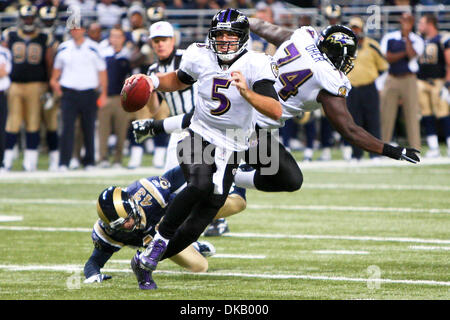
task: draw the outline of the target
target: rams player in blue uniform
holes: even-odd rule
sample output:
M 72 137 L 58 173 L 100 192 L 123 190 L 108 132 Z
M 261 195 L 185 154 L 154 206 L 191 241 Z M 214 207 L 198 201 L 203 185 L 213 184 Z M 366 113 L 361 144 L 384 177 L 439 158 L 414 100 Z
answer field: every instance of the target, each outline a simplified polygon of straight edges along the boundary
M 450 88 L 450 34 L 440 33 L 438 29 L 437 19 L 435 15 L 428 13 L 421 17 L 419 21 L 418 30 L 424 38 L 425 44 L 425 48 L 424 52 L 419 58 L 418 86 L 419 92 L 419 102 L 422 114 L 422 124 L 425 130 L 428 147 L 430 148 L 426 155 L 428 157 L 439 157 L 440 155 L 436 123 L 440 126 L 447 143 L 447 154 L 450 158 L 450 115 L 448 102 L 441 99 L 440 94 L 443 86 Z
M 8 114 L 6 126 L 6 145 L 4 157 L 4 165 L 7 170 L 11 169 L 15 157 L 13 150 L 18 141 L 22 123 L 25 123 L 26 139 L 24 154 L 23 166 L 26 171 L 33 171 L 37 170 L 40 140 L 41 104 L 41 97 L 47 90 L 52 58 L 53 54 L 50 46 L 52 42 L 52 35 L 47 34 L 38 28 L 37 21 L 37 8 L 31 4 L 20 7 L 19 14 L 19 23 L 7 29 L 3 32 L 4 43 L 11 51 L 13 59 L 13 65 L 10 77 L 12 82 L 8 92 Z
M 94 249 L 84 268 L 84 273 L 86 278 L 85 283 L 101 282 L 111 278 L 100 271 L 113 254 L 118 251 L 124 246 L 145 247 L 149 244 L 155 234 L 155 230 L 165 214 L 165 210 L 178 191 L 182 190 L 186 184 L 184 176 L 180 167 L 176 167 L 161 176 L 155 176 L 138 180 L 123 188 L 112 186 L 102 191 L 97 202 L 97 212 L 100 219 L 95 223 L 92 233 L 92 239 L 94 243 Z M 215 250 L 213 246 L 207 242 L 197 241 L 179 253 L 169 258 L 174 262 L 192 272 L 205 272 L 208 268 L 208 263 L 205 258 L 214 254 Z M 230 192 L 226 202 L 219 212 L 218 216 L 228 216 L 239 212 L 245 209 L 246 205 L 245 189 L 235 187 Z M 148 283 L 148 272 L 134 266 L 140 289 L 147 289 Z

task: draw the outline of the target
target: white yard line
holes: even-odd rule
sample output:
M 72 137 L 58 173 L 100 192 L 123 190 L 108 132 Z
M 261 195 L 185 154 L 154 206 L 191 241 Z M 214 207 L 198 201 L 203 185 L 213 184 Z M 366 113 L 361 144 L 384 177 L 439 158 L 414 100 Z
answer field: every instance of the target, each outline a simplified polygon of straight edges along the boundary
M 0 215 L 0 222 L 5 222 L 22 221 L 23 219 L 23 217 L 21 216 L 14 216 L 4 215 Z
M 50 172 L 43 170 L 39 170 L 35 172 L 27 172 L 19 171 L 5 172 L 0 174 L 0 180 L 7 179 L 13 179 L 24 180 L 48 178 L 58 178 L 62 179 L 71 178 L 96 177 L 127 176 L 133 175 L 146 176 L 158 175 L 164 173 L 163 169 L 159 169 L 152 167 L 142 167 L 137 169 L 131 170 L 125 168 L 119 169 L 96 169 L 88 171 L 78 170 L 63 172 Z M 384 158 L 377 162 L 372 161 L 368 159 L 364 159 L 358 162 L 354 162 L 350 163 L 343 160 L 303 162 L 297 162 L 302 169 L 344 169 L 353 170 L 361 168 L 378 168 L 393 167 L 418 168 L 424 166 L 450 164 L 450 158 L 446 157 L 431 159 L 422 158 L 420 163 L 414 166 L 408 162 L 404 161 L 400 161 Z
M 441 191 L 445 192 L 450 191 L 450 186 L 434 185 L 403 185 L 381 184 L 351 184 L 341 183 L 337 184 L 331 183 L 322 184 L 316 183 L 305 183 L 301 188 L 310 189 L 333 189 L 338 190 L 343 189 L 347 189 L 354 190 L 352 189 L 361 190 L 402 190 L 425 191 Z
M 271 209 L 294 210 L 294 211 L 301 210 L 324 211 L 345 211 L 368 212 L 393 212 L 416 213 L 450 213 L 450 209 L 432 208 L 417 208 L 395 207 L 380 207 L 358 206 L 338 206 L 316 205 L 266 205 L 250 204 L 245 208 L 250 209 Z
M 0 226 L 0 230 L 15 231 L 27 231 L 48 232 L 92 232 L 92 228 L 75 228 L 53 227 L 38 227 L 18 226 Z
M 367 251 L 359 251 L 341 250 L 316 250 L 311 252 L 318 254 L 332 254 L 349 255 L 366 255 L 370 253 Z
M 222 236 L 227 237 L 254 238 L 279 239 L 300 239 L 323 240 L 371 241 L 384 242 L 430 243 L 437 244 L 450 244 L 450 240 L 434 239 L 406 238 L 398 237 L 384 237 L 362 236 L 351 236 L 345 235 L 341 236 L 331 235 L 314 235 L 296 234 L 298 235 L 274 234 L 248 233 L 227 233 Z M 69 228 L 47 227 L 10 226 L 0 226 L 0 230 L 17 231 L 26 231 L 49 232 L 91 232 L 93 228 Z
M 88 200 L 66 199 L 23 199 L 7 198 L 5 199 L 0 199 L 0 203 L 13 204 L 22 204 L 20 203 L 27 204 L 43 204 L 64 205 L 94 205 L 96 204 L 96 200 Z
M 388 279 L 356 278 L 333 276 L 311 275 L 285 274 L 260 274 L 233 272 L 226 273 L 220 272 L 193 273 L 180 271 L 156 270 L 155 274 L 185 275 L 202 276 L 225 277 L 248 278 L 252 278 L 278 280 L 296 279 L 299 280 L 315 280 L 332 281 L 355 282 L 361 282 L 366 283 L 370 282 L 389 283 L 417 285 L 450 286 L 450 282 L 445 281 L 425 280 Z M 81 273 L 83 269 L 83 266 L 69 265 L 0 265 L 0 270 L 13 271 L 51 271 L 62 272 Z M 133 272 L 129 268 L 125 269 L 113 269 L 105 268 L 102 272 L 109 273 L 118 272 L 125 273 L 129 273 Z
M 306 183 L 301 187 L 304 189 L 312 189 L 327 190 L 331 189 L 338 190 L 344 189 L 349 190 L 401 190 L 424 191 L 437 191 L 446 192 L 450 191 L 450 186 L 436 185 L 410 185 L 380 184 L 376 183 L 372 184 L 357 184 L 335 183 Z M 46 184 L 71 185 L 97 185 L 101 186 L 114 184 L 115 185 L 121 185 L 125 186 L 132 182 L 131 180 L 120 180 L 112 178 L 108 179 L 85 180 L 79 179 L 75 180 L 67 179 L 60 181 L 60 179 L 38 179 L 33 183 Z M 0 184 L 15 184 L 20 183 L 25 184 L 29 184 L 29 181 L 12 179 L 12 180 L 0 180 Z
M 408 248 L 415 250 L 442 250 L 446 251 L 450 250 L 450 247 L 442 246 L 411 246 Z
M 341 236 L 329 235 L 296 235 L 274 234 L 247 233 L 246 233 L 227 233 L 222 236 L 227 237 L 250 238 L 282 239 L 301 239 L 324 240 L 338 240 L 361 241 L 391 242 L 421 243 L 448 244 L 450 244 L 450 240 L 432 239 L 407 238 L 399 237 L 384 237 L 362 236 L 349 236 L 345 235 Z
M 432 208 L 418 208 L 396 207 L 381 207 L 359 206 L 337 206 L 315 205 L 279 205 L 249 204 L 246 209 L 271 209 L 294 210 L 294 211 L 301 210 L 324 211 L 332 210 L 333 211 L 346 211 L 369 212 L 394 212 L 417 213 L 450 213 L 450 209 Z M 59 204 L 68 205 L 95 205 L 96 201 L 94 200 L 59 199 L 22 199 L 8 198 L 6 199 L 0 199 L 0 203 L 15 204 L 48 204 L 61 205 Z

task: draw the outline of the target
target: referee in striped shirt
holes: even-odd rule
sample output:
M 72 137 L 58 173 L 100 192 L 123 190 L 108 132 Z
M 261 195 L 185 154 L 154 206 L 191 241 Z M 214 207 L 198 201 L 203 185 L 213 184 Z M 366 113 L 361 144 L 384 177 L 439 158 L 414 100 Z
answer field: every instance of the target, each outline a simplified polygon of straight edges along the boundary
M 154 51 L 158 58 L 157 62 L 150 66 L 147 75 L 170 72 L 177 70 L 179 67 L 184 50 L 176 49 L 175 44 L 174 29 L 170 23 L 165 21 L 160 21 L 151 25 L 150 30 L 150 34 L 151 44 Z M 158 92 L 152 96 L 150 104 L 150 110 L 152 114 L 156 114 L 161 102 L 165 99 L 170 111 L 170 116 L 174 116 L 190 112 L 194 107 L 194 103 L 197 93 L 197 84 L 194 85 L 182 91 L 170 92 Z M 166 159 L 164 169 L 165 172 L 179 165 L 176 153 L 177 142 L 181 139 L 181 133 L 171 133 L 167 149 Z

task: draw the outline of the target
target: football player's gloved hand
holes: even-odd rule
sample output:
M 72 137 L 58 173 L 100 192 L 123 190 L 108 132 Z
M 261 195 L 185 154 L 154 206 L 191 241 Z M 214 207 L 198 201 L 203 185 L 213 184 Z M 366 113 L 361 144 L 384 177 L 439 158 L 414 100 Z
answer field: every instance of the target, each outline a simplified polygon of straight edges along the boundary
M 147 138 L 155 136 L 154 125 L 154 120 L 152 119 L 144 119 L 142 120 L 136 120 L 132 122 L 134 136 L 137 143 L 141 143 Z
M 90 277 L 85 280 L 84 279 L 84 283 L 100 283 L 100 282 L 108 280 L 112 278 L 111 276 L 103 274 L 99 273 L 101 274 L 97 274 Z
M 407 148 L 399 146 L 397 147 L 388 144 L 384 144 L 383 152 L 383 156 L 384 155 L 397 160 L 405 160 L 413 163 L 417 163 L 420 162 L 420 159 L 417 154 L 421 152 L 413 148 Z

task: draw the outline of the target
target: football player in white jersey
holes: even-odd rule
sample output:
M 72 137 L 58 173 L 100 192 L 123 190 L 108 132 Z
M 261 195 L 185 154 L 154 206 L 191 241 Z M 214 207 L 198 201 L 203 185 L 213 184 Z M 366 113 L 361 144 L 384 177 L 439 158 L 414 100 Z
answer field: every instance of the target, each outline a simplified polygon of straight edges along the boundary
M 326 28 L 319 36 L 312 27 L 303 27 L 294 31 L 251 17 L 251 30 L 277 46 L 277 51 L 274 56 L 279 68 L 279 76 L 275 86 L 283 108 L 283 112 L 281 118 L 275 121 L 259 114 L 257 120 L 257 126 L 264 128 L 278 128 L 283 126 L 286 120 L 301 114 L 306 111 L 311 111 L 322 106 L 327 117 L 338 132 L 349 142 L 367 151 L 387 156 L 399 160 L 403 159 L 415 163 L 420 161 L 415 149 L 396 147 L 383 143 L 355 124 L 346 106 L 346 97 L 351 87 L 346 75 L 353 67 L 353 59 L 356 53 L 356 36 L 349 28 L 337 25 Z M 278 152 L 273 153 L 279 155 L 279 171 L 273 175 L 262 175 L 257 165 L 251 164 L 257 171 L 237 171 L 235 178 L 236 185 L 245 188 L 255 188 L 262 191 L 294 191 L 300 188 L 302 181 L 301 172 L 293 158 L 280 143 Z M 147 128 L 140 133 L 138 126 L 134 126 L 136 136 L 147 133 L 153 134 L 162 129 L 167 132 L 169 120 L 164 120 L 163 124 L 146 122 Z
M 356 54 L 356 37 L 350 29 L 341 25 L 328 26 L 319 36 L 312 27 L 303 27 L 294 31 L 260 20 L 251 18 L 251 30 L 277 46 L 277 51 L 274 57 L 279 68 L 279 78 L 275 85 L 283 107 L 282 117 L 276 121 L 259 114 L 257 121 L 257 125 L 263 128 L 278 128 L 283 126 L 286 120 L 301 114 L 306 111 L 312 111 L 322 106 L 326 116 L 334 127 L 347 141 L 367 151 L 383 155 L 398 160 L 405 160 L 415 163 L 420 161 L 418 155 L 419 151 L 411 148 L 395 147 L 385 143 L 371 135 L 362 128 L 355 124 L 347 108 L 345 98 L 352 87 L 346 75 L 353 67 L 353 60 Z M 238 183 L 241 179 L 239 171 L 235 176 L 236 185 L 243 187 L 250 188 L 252 183 L 260 190 L 257 185 L 255 173 L 244 173 L 246 183 Z
M 179 145 L 180 163 L 188 183 L 185 189 L 178 194 L 169 206 L 157 233 L 146 251 L 139 255 L 138 259 L 142 268 L 151 272 L 156 269 L 158 263 L 163 256 L 169 257 L 181 251 L 200 236 L 203 231 L 213 219 L 224 202 L 233 181 L 233 174 L 239 164 L 238 153 L 247 150 L 249 146 L 250 135 L 255 129 L 255 110 L 275 120 L 281 117 L 281 105 L 273 85 L 277 76 L 275 65 L 270 56 L 250 51 L 246 47 L 249 37 L 249 25 L 247 17 L 235 9 L 225 9 L 220 11 L 213 17 L 208 37 L 209 41 L 208 45 L 195 43 L 188 47 L 182 58 L 179 70 L 169 73 L 149 76 L 135 75 L 126 80 L 125 85 L 141 77 L 145 77 L 149 83 L 151 92 L 154 88 L 163 91 L 175 91 L 185 89 L 194 82 L 198 83 L 198 97 L 195 103 L 195 109 L 189 128 L 189 135 Z

